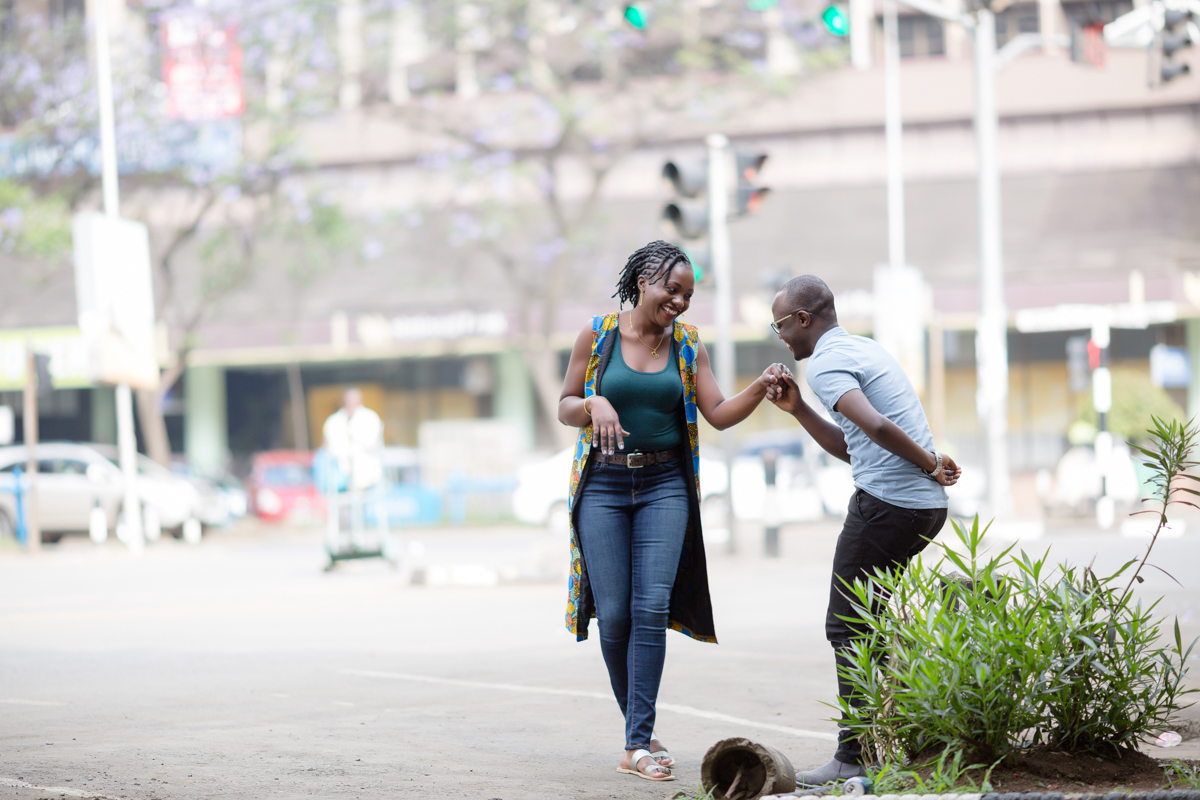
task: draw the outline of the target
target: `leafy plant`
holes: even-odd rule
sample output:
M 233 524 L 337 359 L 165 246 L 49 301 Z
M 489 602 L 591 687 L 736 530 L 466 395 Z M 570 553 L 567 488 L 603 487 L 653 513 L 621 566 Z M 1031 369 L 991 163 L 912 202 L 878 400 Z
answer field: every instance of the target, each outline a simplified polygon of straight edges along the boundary
M 71 250 L 71 220 L 66 204 L 60 197 L 54 195 L 38 198 L 29 188 L 7 180 L 0 180 L 0 252 L 45 259 L 59 258 Z
M 706 789 L 702 782 L 698 782 L 694 790 L 682 789 L 675 792 L 669 796 L 669 800 L 718 800 L 714 793 L 715 789 Z
M 1042 743 L 1070 752 L 1112 754 L 1162 726 L 1183 705 L 1185 664 L 1196 642 L 1185 648 L 1176 620 L 1172 644 L 1160 644 L 1160 622 L 1153 615 L 1157 602 L 1144 605 L 1132 595 L 1172 503 L 1180 503 L 1179 493 L 1200 494 L 1186 485 L 1196 433 L 1191 427 L 1155 419 L 1147 447 L 1135 446 L 1152 471 L 1158 528 L 1143 558 L 1127 562 L 1111 575 L 1099 576 L 1091 568 L 1053 567 L 1047 553 L 1036 558 L 1008 547 L 995 554 L 986 553 L 978 517 L 968 526 L 953 522 L 954 546 L 935 543 L 942 556 L 936 563 L 919 557 L 905 570 L 884 571 L 848 587 L 864 636 L 850 643 L 843 673 L 858 697 L 840 702 L 842 716 L 874 745 L 883 764 L 899 764 L 922 753 L 942 753 L 927 783 L 961 779 L 963 757 L 993 763 L 1015 754 L 1024 742 Z
M 997 765 L 972 764 L 964 765 L 964 753 L 960 750 L 944 749 L 935 760 L 921 764 L 901 766 L 893 762 L 887 762 L 875 767 L 868 767 L 868 776 L 874 784 L 873 793 L 878 796 L 893 794 L 909 794 L 920 795 L 945 793 L 956 790 L 977 793 L 989 792 L 993 790 L 990 780 L 991 773 Z M 978 782 L 971 775 L 983 771 Z
M 1147 429 L 1153 427 L 1155 419 L 1182 419 L 1186 413 L 1163 388 L 1155 385 L 1146 371 L 1127 367 L 1117 367 L 1112 370 L 1112 407 L 1107 416 L 1107 428 L 1115 434 L 1130 439 L 1140 438 Z M 1079 418 L 1096 428 L 1099 419 L 1089 392 L 1080 400 Z
M 1165 783 L 1172 788 L 1189 788 L 1195 790 L 1200 790 L 1200 765 L 1192 764 L 1179 760 L 1175 760 L 1164 769 Z

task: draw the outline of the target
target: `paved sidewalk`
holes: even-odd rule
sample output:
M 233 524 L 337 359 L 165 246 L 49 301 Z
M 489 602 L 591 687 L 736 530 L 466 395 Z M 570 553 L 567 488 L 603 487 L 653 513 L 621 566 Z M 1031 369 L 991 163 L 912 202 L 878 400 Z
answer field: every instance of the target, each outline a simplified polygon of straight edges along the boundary
M 566 543 L 541 531 L 518 528 L 421 531 L 408 538 L 422 543 L 424 570 L 470 564 L 509 575 L 493 585 L 410 584 L 408 572 L 377 561 L 352 562 L 324 574 L 319 531 L 237 530 L 209 537 L 200 548 L 165 540 L 134 559 L 119 546 L 70 541 L 35 558 L 0 550 L 0 798 L 90 797 L 147 798 L 379 797 L 564 798 L 659 798 L 697 782 L 704 750 L 719 739 L 740 734 L 782 749 L 800 769 L 826 761 L 831 749 L 832 660 L 822 626 L 836 524 L 785 529 L 781 560 L 762 559 L 758 531 L 744 530 L 736 557 L 710 547 L 710 568 L 720 646 L 703 645 L 671 632 L 657 731 L 678 759 L 678 781 L 662 787 L 614 771 L 621 752 L 621 722 L 594 639 L 578 644 L 562 629 L 565 583 L 537 581 L 534 565 L 554 563 Z M 1053 540 L 1069 558 L 1112 560 L 1123 557 L 1119 538 Z M 1151 576 L 1146 590 L 1165 592 L 1164 612 L 1200 609 L 1195 588 L 1166 593 L 1167 580 Z M 1200 538 L 1186 537 L 1168 544 L 1163 556 L 1181 564 L 1195 557 Z M 1185 624 L 1193 636 L 1200 631 L 1200 613 Z M 1161 753 L 1183 756 L 1184 746 Z

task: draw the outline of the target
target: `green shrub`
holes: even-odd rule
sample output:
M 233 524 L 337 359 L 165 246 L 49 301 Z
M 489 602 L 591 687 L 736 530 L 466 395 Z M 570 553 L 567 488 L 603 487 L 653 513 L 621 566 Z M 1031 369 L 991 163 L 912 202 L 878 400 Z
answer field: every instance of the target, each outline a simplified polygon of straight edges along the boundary
M 1183 705 L 1185 664 L 1196 642 L 1185 649 L 1176 620 L 1173 643 L 1162 645 L 1154 603 L 1145 606 L 1131 594 L 1158 534 L 1142 559 L 1131 560 L 1111 575 L 1099 576 L 1091 569 L 1051 565 L 1048 552 L 1036 558 L 1010 547 L 990 555 L 983 547 L 984 530 L 977 519 L 969 526 L 954 522 L 951 545 L 935 542 L 928 552 L 941 552 L 938 560 L 918 556 L 905 571 L 884 572 L 850 586 L 856 614 L 869 633 L 851 643 L 844 675 L 859 696 L 855 703 L 839 702 L 843 717 L 875 746 L 881 762 L 899 764 L 922 753 L 965 754 L 970 760 L 993 764 L 1032 742 L 1075 753 L 1113 754 L 1160 728 Z M 1179 502 L 1179 492 L 1199 493 L 1183 486 L 1196 432 L 1179 424 L 1157 420 L 1149 433 L 1152 447 L 1138 447 L 1151 471 L 1161 530 L 1169 504 Z

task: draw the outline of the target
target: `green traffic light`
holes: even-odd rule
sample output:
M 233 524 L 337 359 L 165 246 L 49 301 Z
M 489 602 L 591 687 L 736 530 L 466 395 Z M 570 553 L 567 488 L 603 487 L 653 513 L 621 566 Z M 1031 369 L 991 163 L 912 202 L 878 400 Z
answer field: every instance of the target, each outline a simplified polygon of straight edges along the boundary
M 778 5 L 779 0 L 748 0 L 747 5 L 750 10 L 759 11 L 765 11 Z
M 693 266 L 694 277 L 696 283 L 701 283 L 704 279 L 706 273 L 702 264 L 698 258 L 690 249 L 684 248 L 683 252 Z
M 848 35 L 850 26 L 847 14 L 843 7 L 836 5 L 829 5 L 822 14 L 822 21 L 826 29 L 833 35 L 840 37 L 844 37 Z
M 648 25 L 648 14 L 642 5 L 638 3 L 627 4 L 624 10 L 624 19 L 634 28 L 638 30 L 645 30 Z

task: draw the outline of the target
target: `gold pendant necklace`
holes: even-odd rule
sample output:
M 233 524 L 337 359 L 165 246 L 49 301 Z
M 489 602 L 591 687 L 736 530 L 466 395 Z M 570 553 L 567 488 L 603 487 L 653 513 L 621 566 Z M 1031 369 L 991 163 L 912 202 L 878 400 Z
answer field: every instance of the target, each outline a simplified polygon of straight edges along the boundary
M 632 308 L 629 314 L 630 327 L 639 341 L 650 350 L 653 359 L 658 359 L 658 349 L 666 335 L 664 331 L 657 343 L 652 347 L 642 340 L 635 327 L 632 318 Z

